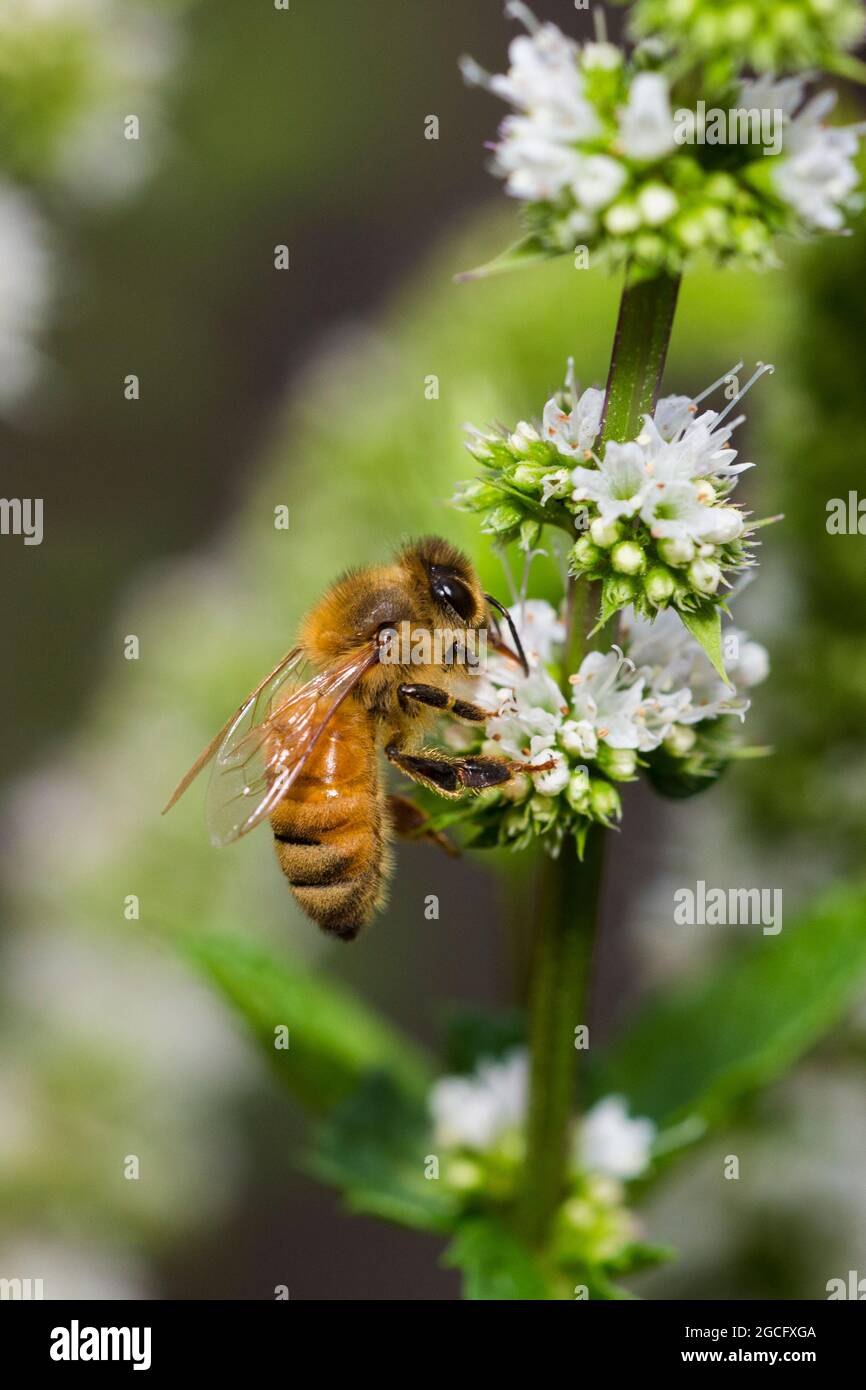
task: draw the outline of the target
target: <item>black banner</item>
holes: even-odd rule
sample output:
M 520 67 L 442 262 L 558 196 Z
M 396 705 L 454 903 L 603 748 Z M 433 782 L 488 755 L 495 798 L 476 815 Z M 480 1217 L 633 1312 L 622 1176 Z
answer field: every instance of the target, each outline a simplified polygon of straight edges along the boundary
M 100 1371 L 154 1377 L 186 1371 L 254 1375 L 257 1367 L 277 1363 L 290 1375 L 300 1353 L 324 1354 L 331 1375 L 341 1358 L 359 1374 L 373 1344 L 376 1359 L 400 1357 L 403 1373 L 412 1374 L 412 1360 L 418 1355 L 428 1376 L 438 1350 L 444 1370 L 455 1354 L 439 1302 L 435 1308 L 435 1336 L 413 1347 L 404 1341 L 406 1322 L 379 1325 L 372 1305 L 365 1305 L 366 1339 L 379 1329 L 365 1354 L 360 1331 L 345 1334 L 346 1303 L 314 1306 L 301 1300 L 269 1303 L 159 1302 L 18 1302 L 2 1307 L 5 1361 L 25 1374 L 31 1370 L 57 1378 L 99 1375 Z M 543 1337 L 568 1336 L 576 1379 L 589 1357 L 613 1373 L 627 1370 L 664 1371 L 674 1367 L 799 1365 L 833 1371 L 854 1360 L 865 1325 L 857 1309 L 834 1302 L 579 1302 L 554 1309 L 544 1316 Z M 490 1364 L 513 1353 L 514 1322 L 501 1331 L 463 1306 L 457 1313 L 456 1335 L 484 1336 L 476 1351 Z M 520 1335 L 522 1352 L 530 1350 L 524 1338 L 543 1329 L 532 1314 Z M 544 1342 L 536 1350 L 548 1355 L 555 1343 Z

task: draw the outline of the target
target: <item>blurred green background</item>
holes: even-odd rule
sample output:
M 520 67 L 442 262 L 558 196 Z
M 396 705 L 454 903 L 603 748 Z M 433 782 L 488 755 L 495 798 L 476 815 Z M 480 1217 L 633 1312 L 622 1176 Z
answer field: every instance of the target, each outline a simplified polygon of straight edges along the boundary
M 342 977 L 425 1044 L 440 1041 L 448 1004 L 508 1005 L 520 993 L 522 944 L 509 928 L 505 902 L 523 889 L 480 856 L 444 866 L 422 847 L 402 849 L 390 910 L 352 950 L 326 943 L 293 908 L 264 832 L 223 853 L 208 846 L 198 791 L 163 822 L 158 809 L 195 752 L 292 638 L 298 618 L 342 566 L 381 558 L 405 533 L 439 529 L 470 548 L 495 592 L 506 592 L 502 572 L 468 519 L 445 507 L 455 481 L 472 473 L 460 426 L 537 414 L 573 354 L 584 384 L 604 381 L 619 285 L 558 263 L 499 280 L 457 287 L 451 277 L 508 241 L 516 220 L 483 170 L 483 146 L 501 112 L 458 79 L 460 52 L 500 67 L 508 34 L 497 0 L 324 5 L 208 2 L 117 6 L 102 17 L 101 98 L 69 58 L 78 40 L 32 46 L 30 84 L 10 80 L 24 61 L 0 26 L 2 177 L 39 220 L 46 292 L 33 291 L 30 320 L 39 360 L 29 389 L 6 401 L 0 425 L 5 495 L 45 497 L 45 542 L 37 548 L 3 537 L 5 790 L 0 1109 L 0 1272 L 43 1277 L 56 1296 L 268 1297 L 283 1283 L 295 1298 L 456 1298 L 459 1283 L 422 1238 L 340 1212 L 339 1201 L 293 1171 L 302 1126 L 230 1017 L 177 959 L 165 935 L 206 929 L 240 932 Z M 773 672 L 749 715 L 750 741 L 774 744 L 774 758 L 731 771 L 711 798 L 676 806 L 635 787 L 609 858 L 592 1027 L 608 1038 L 651 990 L 714 962 L 743 931 L 674 927 L 672 891 L 697 879 L 783 888 L 786 916 L 822 887 L 860 874 L 866 821 L 866 579 L 861 538 L 826 535 L 826 501 L 859 486 L 866 453 L 861 417 L 866 311 L 866 245 L 861 235 L 784 251 L 785 270 L 762 277 L 696 272 L 684 285 L 667 378 L 668 389 L 697 391 L 741 357 L 777 364 L 752 397 L 740 447 L 760 464 L 742 483 L 748 505 L 787 518 L 766 535 L 761 573 L 738 603 L 738 621 L 770 649 Z M 656 1297 L 822 1297 L 827 1278 L 866 1268 L 865 1010 L 659 1188 L 643 1214 L 651 1237 L 680 1246 L 680 1261 L 646 1278 L 639 1291 Z M 551 2 L 534 8 L 585 37 L 589 18 Z M 10 235 L 2 282 L 14 286 L 26 249 Z M 723 1183 L 720 1154 L 738 1152 L 747 1180 Z M 141 110 L 141 141 L 122 142 L 122 116 Z M 439 893 L 441 920 L 424 920 L 424 896 Z M 123 1178 L 127 1154 L 140 1156 L 141 1180 Z M 274 507 L 289 506 L 290 530 L 274 530 Z M 123 398 L 128 373 L 140 376 L 140 400 Z M 290 270 L 274 269 L 276 245 L 290 247 Z M 139 637 L 140 659 L 124 660 L 126 635 Z M 439 141 L 423 138 L 427 115 L 439 116 Z M 439 399 L 425 398 L 428 375 L 439 376 Z

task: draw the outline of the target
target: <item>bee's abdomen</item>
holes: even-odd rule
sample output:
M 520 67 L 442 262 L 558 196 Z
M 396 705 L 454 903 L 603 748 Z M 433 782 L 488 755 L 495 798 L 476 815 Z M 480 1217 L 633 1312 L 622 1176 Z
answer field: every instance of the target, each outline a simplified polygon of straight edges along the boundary
M 322 739 L 321 746 L 271 817 L 278 859 L 300 906 L 324 931 L 349 941 L 371 920 L 383 896 L 387 843 L 387 830 L 373 741 L 352 711 L 348 717 L 334 719 Z

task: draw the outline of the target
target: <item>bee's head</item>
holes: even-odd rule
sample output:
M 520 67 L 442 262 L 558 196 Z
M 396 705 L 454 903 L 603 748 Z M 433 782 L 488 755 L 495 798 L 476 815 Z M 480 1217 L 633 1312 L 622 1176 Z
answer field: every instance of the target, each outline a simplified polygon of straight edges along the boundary
M 390 564 L 347 572 L 330 588 L 302 626 L 300 643 L 317 666 L 325 666 L 367 643 L 400 635 L 399 648 L 392 647 L 388 665 L 429 662 L 433 669 L 443 664 L 436 652 L 452 652 L 444 664 L 450 664 L 454 652 L 469 651 L 473 657 L 479 647 L 467 638 L 468 646 L 461 648 L 461 634 L 485 631 L 491 623 L 489 604 L 502 610 L 497 601 L 485 594 L 472 564 L 466 556 L 443 538 L 426 537 L 405 544 Z M 364 687 L 377 688 L 387 673 L 375 666 L 364 678 Z M 438 671 L 432 669 L 423 676 L 416 673 L 416 680 L 434 680 Z M 525 663 L 516 634 L 508 618 L 521 660 Z M 494 646 L 498 645 L 498 630 L 493 623 Z
M 405 573 L 408 587 L 415 599 L 418 619 L 429 623 L 431 628 L 441 627 L 475 629 L 486 626 L 488 618 L 487 601 L 474 568 L 468 558 L 446 540 L 436 537 L 424 537 L 405 546 L 396 556 L 397 564 Z

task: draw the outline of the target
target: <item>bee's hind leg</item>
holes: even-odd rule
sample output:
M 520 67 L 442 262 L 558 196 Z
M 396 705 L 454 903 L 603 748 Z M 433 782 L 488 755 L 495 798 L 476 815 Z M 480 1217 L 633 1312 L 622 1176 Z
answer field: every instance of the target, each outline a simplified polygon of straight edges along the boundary
M 523 764 L 508 758 L 478 755 L 449 756 L 430 749 L 418 754 L 406 754 L 394 743 L 384 749 L 389 761 L 410 778 L 445 796 L 456 797 L 467 791 L 481 791 L 507 782 L 514 776 L 527 770 L 538 771 L 543 767 L 528 768 Z
M 448 838 L 445 834 L 432 828 L 429 818 L 423 810 L 412 802 L 409 798 L 398 795 L 392 795 L 387 798 L 388 811 L 395 834 L 399 837 L 414 840 L 427 840 L 438 845 L 449 857 L 460 858 L 460 851 Z

